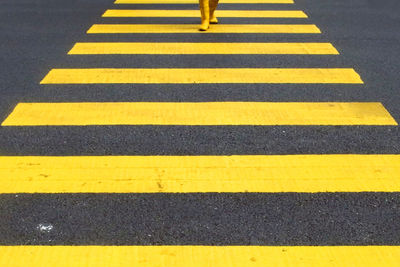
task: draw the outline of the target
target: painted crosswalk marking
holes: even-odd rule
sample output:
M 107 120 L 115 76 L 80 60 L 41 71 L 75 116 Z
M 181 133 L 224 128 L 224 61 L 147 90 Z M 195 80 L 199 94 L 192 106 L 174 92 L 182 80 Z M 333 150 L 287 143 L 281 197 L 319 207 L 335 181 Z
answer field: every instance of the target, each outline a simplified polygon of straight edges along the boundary
M 194 103 L 140 102 L 101 102 L 97 103 L 19 103 L 9 117 L 3 122 L 2 126 L 75 125 L 398 125 L 395 121 L 380 103 L 346 103 L 334 102 L 320 103 L 314 102 L 310 103 L 298 102 L 287 103 L 243 102 L 202 102 Z
M 400 192 L 400 155 L 343 155 L 246 155 L 224 156 L 17 156 L 0 156 L 0 194 L 39 193 L 211 193 L 257 193 Z M 100 102 L 76 103 L 19 103 L 1 126 L 79 126 L 102 125 L 205 125 L 217 126 L 228 125 L 254 126 L 259 125 L 369 125 L 390 126 L 398 124 L 381 103 L 377 102 Z M 198 246 L 194 244 L 186 246 L 0 246 L 0 266 L 59 266 L 89 267 L 158 266 L 182 266 L 199 267 L 218 266 L 337 267 L 374 267 L 378 265 L 398 267 L 400 246 Z M 157 68 L 83 68 L 53 69 L 42 79 L 41 84 L 104 84 L 177 84 L 214 83 L 333 84 L 364 84 L 360 76 L 353 68 Z M 231 54 L 339 55 L 331 43 L 187 43 L 135 42 L 135 34 L 199 34 L 197 24 L 95 24 L 87 32 L 91 38 L 111 38 L 110 42 L 97 42 L 78 43 L 69 51 L 69 55 L 121 55 L 157 54 L 172 55 Z M 320 34 L 320 29 L 314 24 L 225 24 L 214 25 L 205 33 L 242 34 L 250 33 L 268 37 L 272 34 L 287 34 L 297 37 L 301 34 Z M 107 18 L 136 17 L 199 17 L 199 10 L 187 10 L 109 9 L 102 15 Z M 217 16 L 239 18 L 308 18 L 302 10 L 217 10 Z M 116 0 L 115 4 L 198 4 L 198 0 Z M 221 4 L 228 3 L 294 4 L 292 0 L 221 0 Z M 111 42 L 119 34 L 130 37 L 129 42 Z
M 393 192 L 400 191 L 400 155 L 303 155 L 249 156 L 79 156 L 57 157 L 45 156 L 0 157 L 0 193 L 155 193 L 159 192 L 170 193 L 223 192 L 229 193 L 246 192 L 276 193 L 281 192 L 304 192 L 308 193 L 327 192 Z
M 155 43 L 133 42 L 88 42 L 86 43 L 76 43 L 68 54 L 72 55 L 107 54 L 173 54 L 177 55 L 184 54 L 223 54 L 227 55 L 232 54 L 283 54 L 316 55 L 336 55 L 340 53 L 329 43 L 171 43 L 153 42 Z
M 194 17 L 198 18 L 200 14 L 200 10 L 147 10 L 139 9 L 129 10 L 115 9 L 111 9 L 106 11 L 103 15 L 103 17 Z M 215 12 L 216 16 L 221 17 L 226 17 L 257 18 L 307 18 L 307 15 L 303 11 L 293 10 L 219 10 Z
M 199 34 L 198 28 L 198 24 L 95 24 L 86 32 L 89 34 L 99 34 L 132 33 L 181 33 L 179 34 L 188 33 L 194 33 Z M 321 33 L 318 27 L 312 24 L 219 24 L 214 26 L 209 30 L 201 34 L 212 33 L 265 33 L 300 34 L 317 34 Z
M 134 68 L 127 69 L 123 68 L 98 68 L 94 69 L 52 69 L 41 82 L 41 84 L 121 84 L 129 83 L 158 84 L 175 84 L 179 83 L 183 84 L 206 83 L 249 83 L 310 84 L 336 84 L 340 83 L 355 84 L 362 84 L 363 82 L 360 77 L 354 69 L 348 68 L 330 69 L 332 68 L 178 68 L 180 69 L 168 68 L 164 69 Z
M 305 246 L 281 246 L 277 247 L 259 246 L 9 246 L 0 248 L 0 265 L 10 267 L 24 266 L 37 267 L 46 266 L 69 267 L 127 267 L 133 266 L 154 267 L 158 266 L 195 267 L 207 267 L 211 266 L 220 267 L 226 266 L 237 267 L 249 266 L 258 267 L 272 266 L 277 267 L 322 267 L 374 267 L 378 266 L 397 267 L 400 253 L 400 246 L 323 246 L 319 247 Z

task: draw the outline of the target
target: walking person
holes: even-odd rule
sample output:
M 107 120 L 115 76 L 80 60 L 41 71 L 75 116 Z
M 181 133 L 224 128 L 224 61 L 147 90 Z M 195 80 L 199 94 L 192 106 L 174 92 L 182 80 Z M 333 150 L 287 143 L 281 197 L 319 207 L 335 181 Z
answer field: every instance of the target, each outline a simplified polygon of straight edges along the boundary
M 209 26 L 209 24 L 215 24 L 219 23 L 214 13 L 217 7 L 218 3 L 219 0 L 199 0 L 199 4 L 201 13 L 201 25 L 199 29 L 200 31 L 204 31 L 208 30 Z

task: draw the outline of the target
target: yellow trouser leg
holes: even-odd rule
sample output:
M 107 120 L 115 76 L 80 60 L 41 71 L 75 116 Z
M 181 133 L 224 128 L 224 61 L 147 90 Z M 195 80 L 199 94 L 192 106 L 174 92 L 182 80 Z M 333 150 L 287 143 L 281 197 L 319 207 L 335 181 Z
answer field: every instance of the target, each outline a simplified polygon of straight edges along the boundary
M 218 19 L 216 17 L 214 13 L 217 7 L 219 0 L 209 0 L 210 12 L 210 23 L 212 24 L 216 24 L 218 23 Z
M 201 13 L 201 25 L 199 29 L 201 31 L 206 31 L 209 27 L 210 19 L 210 15 L 209 0 L 199 0 L 200 9 Z

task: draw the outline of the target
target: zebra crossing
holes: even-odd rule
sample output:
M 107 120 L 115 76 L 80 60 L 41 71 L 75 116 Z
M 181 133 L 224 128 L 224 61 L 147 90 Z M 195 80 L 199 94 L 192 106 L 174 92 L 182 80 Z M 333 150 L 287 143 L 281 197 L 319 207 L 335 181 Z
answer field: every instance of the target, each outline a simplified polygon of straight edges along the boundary
M 72 49 L 67 53 L 71 55 L 99 55 L 128 54 L 167 54 L 171 55 L 178 54 L 229 54 L 257 54 L 274 55 L 278 54 L 287 55 L 337 55 L 338 51 L 329 43 L 154 43 L 146 42 L 148 43 L 110 42 L 106 43 L 102 42 L 97 42 L 93 43 L 76 43 Z
M 360 248 L 354 247 L 242 247 L 238 246 L 232 247 L 209 247 L 199 246 L 195 247 L 183 246 L 145 246 L 139 247 L 135 246 L 129 247 L 124 246 L 108 247 L 95 246 L 89 247 L 28 247 L 22 249 L 18 247 L 8 247 L 3 251 L 8 255 L 23 253 L 29 254 L 29 260 L 25 257 L 15 258 L 16 266 L 41 266 L 36 263 L 45 263 L 51 266 L 59 266 L 63 267 L 72 266 L 82 267 L 87 266 L 111 267 L 122 266 L 186 266 L 195 266 L 204 267 L 212 265 L 219 266 L 263 266 L 271 264 L 275 266 L 298 266 L 302 267 L 311 266 L 378 266 L 384 260 L 385 266 L 396 266 L 398 262 L 399 247 L 364 247 Z M 46 259 L 46 261 L 40 261 L 36 259 Z M 6 263 L 0 258 L 0 263 Z M 98 257 L 101 255 L 108 255 L 105 257 Z M 48 257 L 49 253 L 53 257 Z
M 400 184 L 397 178 L 400 168 L 400 157 L 396 155 L 277 155 L 273 156 L 255 155 L 238 155 L 234 156 L 79 156 L 52 157 L 46 156 L 0 157 L 1 166 L 7 166 L 0 169 L 0 177 L 4 177 L 0 183 L 0 193 L 51 193 L 55 192 L 70 193 L 128 193 L 132 192 L 145 193 L 152 193 L 241 192 L 257 192 L 268 193 L 291 192 L 388 192 L 400 190 Z M 4 179 L 12 175 L 13 179 Z M 325 174 L 328 168 L 329 175 Z
M 300 193 L 399 192 L 400 155 L 358 155 L 354 154 L 318 155 L 293 155 L 216 155 L 85 156 L 0 156 L 0 194 L 35 194 L 82 193 L 105 194 L 123 193 L 156 194 L 217 193 L 238 193 L 242 194 L 261 193 Z M 5 127 L 70 126 L 166 126 L 170 125 L 191 126 L 353 126 L 369 125 L 382 127 L 399 125 L 381 102 L 258 102 L 234 101 L 196 102 L 154 102 L 51 102 L 19 103 L 1 125 Z M 175 245 L 114 246 L 100 243 L 78 246 L 65 244 L 53 246 L 44 245 L 27 246 L 23 244 L 11 246 L 0 246 L 0 266 L 140 266 L 301 266 L 356 266 L 397 266 L 400 258 L 400 246 L 249 246 L 242 244 L 235 246 L 213 246 L 201 244 Z M 352 66 L 341 68 L 334 66 L 327 68 L 209 68 L 127 68 L 52 68 L 41 81 L 40 85 L 84 85 L 139 84 L 143 85 L 166 84 L 192 85 L 201 84 L 242 84 L 363 85 L 363 79 Z M 249 43 L 241 42 L 110 42 L 77 42 L 67 54 L 76 56 L 137 55 L 313 55 L 341 56 L 332 43 L 322 42 Z M 318 35 L 323 34 L 317 25 L 304 23 L 292 24 L 217 24 L 204 33 L 197 32 L 198 24 L 102 24 L 92 25 L 87 32 L 88 36 L 101 35 L 106 37 L 121 34 L 199 34 L 203 35 L 232 34 L 301 34 Z M 149 18 L 160 17 L 189 18 L 198 16 L 197 10 L 183 10 L 141 9 L 140 4 L 194 4 L 195 0 L 115 0 L 115 6 L 138 4 L 138 9 L 107 9 L 102 18 Z M 224 18 L 294 18 L 300 20 L 308 19 L 307 14 L 300 10 L 222 10 L 217 10 L 217 16 Z M 221 4 L 271 4 L 294 5 L 293 0 L 221 0 Z

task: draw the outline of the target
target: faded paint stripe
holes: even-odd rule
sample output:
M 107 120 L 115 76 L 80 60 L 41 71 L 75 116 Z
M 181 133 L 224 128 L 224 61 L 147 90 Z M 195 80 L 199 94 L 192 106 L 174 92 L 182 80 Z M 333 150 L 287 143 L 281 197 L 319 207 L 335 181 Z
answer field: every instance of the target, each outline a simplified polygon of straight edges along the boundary
M 318 84 L 362 84 L 363 82 L 358 74 L 354 69 L 348 68 L 246 68 L 183 68 L 175 69 L 171 68 L 161 69 L 137 68 L 123 69 L 125 68 L 101 68 L 97 69 L 52 69 L 41 82 L 41 84 L 123 84 L 127 83 L 160 84 L 168 84 L 172 83 L 181 84 L 206 83 L 266 83 L 293 84 L 297 83 Z
M 145 10 L 135 9 L 133 10 L 111 9 L 106 11 L 103 15 L 103 17 L 200 17 L 200 10 Z M 303 11 L 295 10 L 216 10 L 215 14 L 218 17 L 232 17 L 255 18 L 307 18 L 307 15 Z
M 300 102 L 284 103 L 248 102 L 209 102 L 191 103 L 143 102 L 125 102 L 95 103 L 19 103 L 9 117 L 3 122 L 2 126 L 73 125 L 397 125 L 395 121 L 383 106 L 379 103 L 342 103 L 338 102 L 318 103 L 304 103 Z
M 320 192 L 400 192 L 400 155 L 274 155 L 272 156 L 70 156 L 66 157 L 42 156 L 0 157 L 0 193 L 155 193 L 159 192 L 168 193 L 175 193 L 218 192 L 225 193 L 256 192 L 264 193 L 295 192 L 315 193 Z
M 105 43 L 95 42 L 93 43 L 76 43 L 68 54 L 154 54 L 298 54 L 321 55 L 336 55 L 340 53 L 329 43 L 161 43 L 113 42 Z
M 0 250 L 0 266 L 19 267 L 23 266 L 38 267 L 46 266 L 51 267 L 124 267 L 137 266 L 148 267 L 165 266 L 188 267 L 207 267 L 211 266 L 220 267 L 224 266 L 241 267 L 245 266 L 262 267 L 268 266 L 281 267 L 338 267 L 374 267 L 378 266 L 391 267 L 399 267 L 400 246 L 324 246 L 318 247 L 296 246 L 280 246 L 276 247 L 254 246 L 2 246 Z
M 223 24 L 213 25 L 208 31 L 202 32 L 198 31 L 199 24 L 95 24 L 86 32 L 89 34 L 104 34 L 127 33 L 196 33 L 200 34 L 209 33 L 273 33 L 296 34 L 308 33 L 311 34 L 317 34 L 321 33 L 318 27 L 312 24 Z

